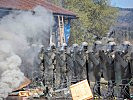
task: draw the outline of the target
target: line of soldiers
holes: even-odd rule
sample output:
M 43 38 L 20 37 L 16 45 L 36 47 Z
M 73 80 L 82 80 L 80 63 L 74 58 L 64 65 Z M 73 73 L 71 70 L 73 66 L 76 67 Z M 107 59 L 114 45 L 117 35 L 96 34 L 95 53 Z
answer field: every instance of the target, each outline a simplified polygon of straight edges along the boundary
M 130 98 L 129 86 L 133 84 L 131 84 L 133 72 L 133 57 L 132 46 L 128 41 L 124 41 L 122 44 L 116 45 L 116 43 L 111 41 L 106 44 L 102 45 L 101 41 L 96 41 L 92 46 L 88 46 L 88 43 L 84 42 L 79 46 L 78 44 L 73 44 L 72 47 L 68 47 L 65 43 L 60 47 L 56 49 L 54 44 L 53 44 L 46 49 L 45 51 L 43 47 L 40 53 L 41 65 L 41 66 L 43 82 L 46 88 L 47 95 L 52 96 L 53 91 L 69 87 L 71 84 L 87 79 L 89 83 L 93 81 L 95 82 L 93 89 L 94 96 L 102 96 L 106 99 L 107 98 L 112 98 L 116 95 L 114 93 L 114 89 L 117 85 L 120 89 L 117 96 L 120 98 Z M 101 78 L 104 78 L 107 82 L 108 80 L 108 91 L 103 96 L 101 93 L 100 84 Z

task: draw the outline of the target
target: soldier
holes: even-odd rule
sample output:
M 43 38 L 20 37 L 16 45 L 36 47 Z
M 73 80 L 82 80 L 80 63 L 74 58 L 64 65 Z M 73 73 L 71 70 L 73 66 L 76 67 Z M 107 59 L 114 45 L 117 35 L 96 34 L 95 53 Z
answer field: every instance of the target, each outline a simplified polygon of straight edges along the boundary
M 71 55 L 73 63 L 71 63 L 73 72 L 74 72 L 74 76 L 73 74 L 74 78 L 72 78 L 76 81 L 74 82 L 77 82 L 88 78 L 89 81 L 88 75 L 87 74 L 89 73 L 85 72 L 88 70 L 88 43 L 85 42 L 84 41 L 80 47 L 76 44 L 73 44 L 72 50 L 71 51 Z
M 41 51 L 39 53 L 39 58 L 41 62 L 40 63 L 41 75 L 43 84 L 45 85 L 45 80 L 44 75 L 45 67 L 44 54 L 44 47 L 41 47 Z
M 82 78 L 85 78 L 83 79 L 87 78 L 87 79 L 90 85 L 89 74 L 88 75 L 89 70 L 89 64 L 88 55 L 89 49 L 88 51 L 89 47 L 88 49 L 88 43 L 87 42 L 83 42 L 82 45 L 83 56 L 84 58 L 83 59 L 85 62 L 84 69 L 84 75 L 85 73 L 87 74 L 83 76 L 86 76 Z
M 33 78 L 32 76 L 34 82 L 33 82 L 35 86 L 40 84 L 40 81 L 41 83 L 44 79 L 43 75 L 44 73 L 44 46 L 42 45 L 37 45 L 33 44 L 32 47 L 34 47 L 30 49 L 35 51 L 34 52 L 37 54 L 32 54 L 32 58 L 34 61 L 34 65 L 33 69 L 34 67 L 34 72 L 32 74 Z M 33 51 L 28 51 L 31 52 Z
M 74 52 L 73 54 L 73 48 L 69 47 L 67 48 L 66 57 L 67 71 L 67 82 L 68 80 L 67 84 L 68 82 L 67 86 L 69 87 L 71 84 L 74 78 L 74 74 L 75 76 L 74 71 L 75 73 L 74 68 L 73 56 Z
M 67 45 L 68 44 L 64 43 L 63 44 L 56 55 L 57 62 L 56 71 L 56 84 L 57 86 L 55 87 L 60 88 L 66 88 L 67 86 L 67 70 L 66 59 L 66 55 Z
M 99 51 L 102 45 L 101 41 L 96 41 L 93 46 L 93 50 L 92 48 L 93 52 L 89 52 L 89 60 L 92 62 L 93 66 L 93 71 L 95 79 L 95 82 L 93 90 L 94 96 L 98 97 L 96 96 L 100 97 L 101 96 L 100 87 L 101 72 L 101 69 L 99 55 Z
M 45 81 L 46 93 L 47 91 L 46 96 L 50 97 L 48 96 L 52 96 L 52 94 L 54 86 L 54 77 L 55 63 L 55 45 L 53 44 L 51 44 L 50 47 L 49 46 L 45 52 L 44 51 L 45 56 L 44 61 L 45 59 L 45 69 L 44 73 L 45 77 Z
M 121 48 L 122 48 L 122 51 L 120 52 L 116 52 L 115 56 L 115 60 L 117 64 L 115 67 L 116 69 L 115 68 L 116 78 L 116 82 L 121 81 L 119 80 L 123 81 L 121 83 L 123 84 L 120 84 L 121 88 L 120 94 L 120 98 L 124 98 L 125 100 L 125 98 L 130 99 L 129 86 L 127 85 L 129 82 L 131 78 L 130 65 L 129 63 L 130 59 L 130 46 L 131 46 L 129 41 L 124 41 Z
M 73 72 L 72 79 L 73 83 L 75 83 L 79 81 L 79 76 L 80 78 L 79 73 L 79 69 L 80 71 L 79 63 L 78 65 L 76 58 L 77 60 L 76 55 L 78 54 L 79 48 L 78 44 L 73 44 L 71 51 L 71 55 L 73 64 L 72 68 Z
M 131 81 L 130 92 L 130 96 L 132 100 L 133 98 L 133 51 L 131 51 L 131 56 L 130 63 L 131 75 L 131 79 L 132 77 Z
M 133 52 L 131 52 L 131 56 L 130 63 L 131 73 L 132 79 L 133 77 Z
M 107 98 L 112 97 L 110 98 L 114 97 L 114 93 L 115 79 L 114 65 L 115 49 L 116 43 L 114 42 L 109 42 L 107 46 L 107 48 L 106 52 L 102 51 L 99 52 L 99 54 L 101 62 L 104 62 L 104 66 L 106 67 L 102 68 L 103 70 L 103 76 L 108 82 L 108 90 L 106 94 L 105 93 L 104 98 Z
M 86 65 L 88 57 L 88 51 L 87 53 L 88 49 L 88 43 L 84 42 L 83 42 L 78 51 L 76 52 L 75 57 L 76 59 L 75 60 L 78 65 L 75 67 L 78 67 L 78 73 L 79 71 L 78 76 L 79 81 L 86 79 L 87 79 L 86 68 L 88 67 Z

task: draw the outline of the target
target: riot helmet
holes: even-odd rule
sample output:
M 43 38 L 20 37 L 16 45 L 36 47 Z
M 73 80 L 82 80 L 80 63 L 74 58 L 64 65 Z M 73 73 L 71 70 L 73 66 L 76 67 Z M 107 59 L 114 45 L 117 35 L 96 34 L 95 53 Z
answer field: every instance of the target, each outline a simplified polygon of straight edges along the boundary
M 115 49 L 116 43 L 114 42 L 109 42 L 107 46 L 107 50 L 105 51 L 109 52 L 113 52 Z
M 102 42 L 100 41 L 95 41 L 93 45 L 93 51 L 95 52 L 100 50 L 102 46 Z

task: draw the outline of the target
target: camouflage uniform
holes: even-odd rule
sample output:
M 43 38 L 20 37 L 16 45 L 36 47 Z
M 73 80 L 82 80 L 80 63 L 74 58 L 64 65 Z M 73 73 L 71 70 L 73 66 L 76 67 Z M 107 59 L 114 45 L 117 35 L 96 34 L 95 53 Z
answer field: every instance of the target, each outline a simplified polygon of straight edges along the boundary
M 54 86 L 54 82 L 55 78 L 54 76 L 55 64 L 55 47 L 56 46 L 52 45 L 48 48 L 47 49 L 45 53 L 44 52 L 45 56 L 45 59 L 44 57 L 45 63 L 45 72 L 44 70 L 45 83 L 46 91 L 48 91 L 48 95 L 52 95 L 53 90 Z
M 101 47 L 101 41 L 96 41 L 94 44 L 93 48 L 93 52 L 89 52 L 89 60 L 92 62 L 93 66 L 93 72 L 95 80 L 94 88 L 93 89 L 94 95 L 99 96 L 101 96 L 100 87 L 101 72 L 101 67 L 99 55 L 99 51 Z
M 79 49 L 79 48 L 78 44 L 73 44 L 73 46 L 71 50 L 71 55 L 73 64 L 72 67 L 73 72 L 72 81 L 73 82 L 75 83 L 79 81 L 79 79 L 80 75 L 79 77 L 80 73 L 79 75 L 80 68 L 79 64 L 78 64 L 76 56 L 77 56 Z
M 119 96 L 120 94 L 120 98 L 128 98 L 128 99 L 130 98 L 129 87 L 127 84 L 128 84 L 131 78 L 130 63 L 129 64 L 130 59 L 130 55 L 131 55 L 129 51 L 130 44 L 128 43 L 130 42 L 124 42 L 122 45 L 122 51 L 118 52 L 116 52 L 115 57 L 116 61 L 115 59 L 117 65 L 115 66 L 116 68 L 115 67 L 116 78 L 116 82 L 120 82 L 119 81 L 121 82 L 120 87 L 121 85 L 121 90 Z
M 78 76 L 79 80 L 83 80 L 87 79 L 87 68 L 88 70 L 87 66 L 88 68 L 87 62 L 88 64 L 87 60 L 88 62 L 88 44 L 89 43 L 83 42 L 78 52 L 75 56 L 76 56 L 76 62 L 78 63 L 79 67 L 79 74 L 81 75 L 78 75 L 79 77 Z
M 114 97 L 114 93 L 115 79 L 114 63 L 115 51 L 114 52 L 116 44 L 115 42 L 114 42 L 109 42 L 107 46 L 107 48 L 106 52 L 102 52 L 98 55 L 100 55 L 102 59 L 101 58 L 101 62 L 104 62 L 105 66 L 106 67 L 102 69 L 106 69 L 103 71 L 103 76 L 108 82 L 108 90 L 106 94 L 105 93 L 105 98 L 106 98 L 110 97 L 108 98 L 112 97 L 110 98 Z
M 57 62 L 56 69 L 56 87 L 59 88 L 63 88 L 67 87 L 67 71 L 66 56 L 66 52 L 67 44 L 66 46 L 65 42 L 59 50 L 57 54 L 56 55 Z

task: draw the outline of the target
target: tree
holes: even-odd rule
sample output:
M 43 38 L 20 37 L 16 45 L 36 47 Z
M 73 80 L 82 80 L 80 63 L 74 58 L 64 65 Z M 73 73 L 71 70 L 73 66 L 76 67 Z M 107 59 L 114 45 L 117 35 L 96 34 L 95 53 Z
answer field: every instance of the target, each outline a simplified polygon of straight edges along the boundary
M 115 22 L 117 17 L 118 11 L 117 9 L 110 6 L 108 0 L 76 0 L 66 0 L 65 4 L 68 5 L 65 7 L 71 10 L 76 13 L 79 18 L 79 19 L 73 22 L 72 29 L 72 36 L 77 40 L 76 42 L 88 41 L 89 42 L 94 40 L 92 39 L 91 41 L 91 39 L 93 35 L 100 36 L 102 37 L 103 36 L 108 32 L 110 28 L 114 23 Z
M 64 7 L 64 0 L 47 0 L 47 1 L 57 5 L 58 6 Z
M 117 16 L 118 9 L 117 11 L 117 9 L 110 6 L 110 0 L 63 0 L 63 1 L 62 4 L 63 7 L 72 11 L 75 12 L 78 18 L 79 19 L 75 19 L 77 20 L 72 21 L 72 26 L 70 39 L 70 43 L 79 43 L 85 41 L 89 42 L 93 42 L 93 38 L 91 38 L 95 35 L 99 37 L 101 37 L 105 35 L 105 33 L 107 33 L 112 25 L 115 23 Z M 62 0 L 58 0 L 61 2 Z M 52 0 L 54 1 L 56 0 Z

